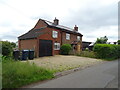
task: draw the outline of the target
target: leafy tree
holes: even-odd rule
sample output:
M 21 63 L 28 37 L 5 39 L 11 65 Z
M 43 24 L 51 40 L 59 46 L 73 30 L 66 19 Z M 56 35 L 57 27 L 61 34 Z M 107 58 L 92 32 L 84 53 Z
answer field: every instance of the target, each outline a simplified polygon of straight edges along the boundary
M 118 45 L 120 45 L 120 40 L 116 41 L 118 42 Z
M 107 36 L 102 37 L 98 38 L 97 39 L 95 43 L 96 44 L 106 44 L 108 39 Z
M 1 44 L 2 42 L 2 55 L 5 56 L 10 56 L 13 50 L 14 47 L 15 49 L 16 45 L 14 42 L 4 41 L 0 41 Z
M 11 43 L 12 48 L 15 48 L 16 47 L 16 43 L 12 42 Z

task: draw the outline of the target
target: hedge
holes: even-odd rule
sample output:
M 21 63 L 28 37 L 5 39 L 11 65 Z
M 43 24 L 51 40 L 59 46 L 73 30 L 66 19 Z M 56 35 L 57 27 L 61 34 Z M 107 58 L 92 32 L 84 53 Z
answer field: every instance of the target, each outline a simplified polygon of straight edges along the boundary
M 93 50 L 96 54 L 97 58 L 104 58 L 102 59 L 107 58 L 114 58 L 115 59 L 120 58 L 120 45 L 106 44 L 96 44 L 93 49 Z

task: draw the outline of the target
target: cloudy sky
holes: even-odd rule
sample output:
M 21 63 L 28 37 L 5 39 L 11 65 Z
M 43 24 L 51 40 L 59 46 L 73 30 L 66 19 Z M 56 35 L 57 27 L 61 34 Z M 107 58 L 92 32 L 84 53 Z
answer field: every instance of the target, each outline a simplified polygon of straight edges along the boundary
M 1 10 L 0 19 L 0 39 L 5 40 L 16 42 L 17 41 L 17 37 L 25 33 L 29 30 L 32 29 L 37 22 L 39 18 L 41 18 L 52 22 L 55 17 L 60 20 L 59 21 L 60 25 L 69 26 L 67 27 L 73 28 L 75 24 L 76 25 L 79 27 L 79 32 L 83 34 L 83 41 L 92 41 L 92 42 L 96 41 L 96 38 L 107 36 L 109 40 L 107 41 L 117 41 L 118 39 L 118 1 L 120 0 L 0 0 L 0 12 Z

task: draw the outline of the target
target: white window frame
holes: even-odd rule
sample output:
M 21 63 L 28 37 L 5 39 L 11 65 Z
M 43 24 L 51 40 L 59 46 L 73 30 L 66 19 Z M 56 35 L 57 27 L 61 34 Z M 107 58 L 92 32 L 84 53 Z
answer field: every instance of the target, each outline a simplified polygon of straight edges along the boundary
M 77 36 L 77 40 L 80 41 L 80 36 Z
M 52 37 L 54 38 L 58 38 L 58 31 L 52 31 Z
M 66 33 L 66 40 L 70 40 L 70 34 Z
M 54 50 L 60 50 L 60 43 L 54 43 Z

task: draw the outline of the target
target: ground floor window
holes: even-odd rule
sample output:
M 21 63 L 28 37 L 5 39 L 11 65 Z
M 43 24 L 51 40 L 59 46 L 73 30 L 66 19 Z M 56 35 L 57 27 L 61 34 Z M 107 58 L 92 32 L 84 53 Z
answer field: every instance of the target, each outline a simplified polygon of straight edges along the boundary
M 60 43 L 54 43 L 54 50 L 60 50 Z

